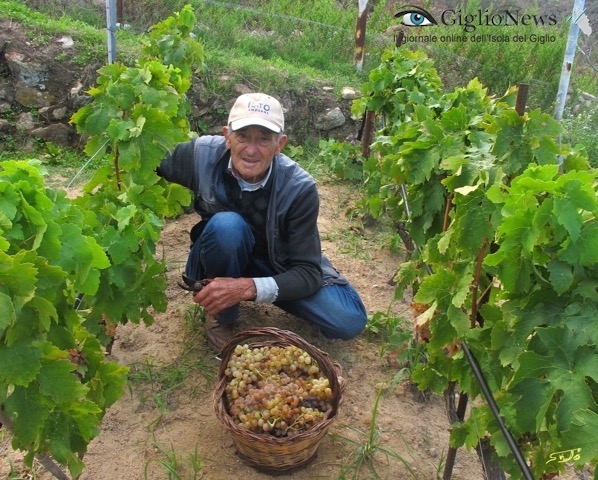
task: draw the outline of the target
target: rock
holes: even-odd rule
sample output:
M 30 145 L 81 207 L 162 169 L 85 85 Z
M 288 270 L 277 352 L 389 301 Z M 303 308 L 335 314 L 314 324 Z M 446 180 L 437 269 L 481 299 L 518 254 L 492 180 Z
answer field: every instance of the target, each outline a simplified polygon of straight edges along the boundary
M 341 91 L 341 98 L 345 100 L 353 100 L 358 98 L 362 95 L 356 89 L 349 87 L 343 87 Z
M 67 108 L 65 107 L 61 107 L 53 110 L 52 114 L 52 118 L 56 119 L 57 120 L 62 120 L 66 118 L 68 113 L 67 112 Z
M 74 131 L 70 126 L 60 123 L 55 123 L 45 127 L 37 128 L 31 131 L 31 136 L 42 139 L 58 145 L 68 146 Z
M 54 98 L 47 92 L 41 92 L 35 88 L 26 86 L 18 83 L 15 90 L 15 100 L 24 107 L 29 108 L 41 108 L 50 106 L 53 102 Z
M 12 88 L 6 83 L 0 83 L 0 99 L 4 100 L 8 100 L 13 98 Z
M 61 38 L 56 41 L 59 43 L 61 43 L 63 48 L 71 48 L 74 46 L 74 42 L 71 36 L 66 35 L 61 37 Z
M 48 72 L 46 68 L 32 60 L 23 52 L 13 50 L 5 53 L 5 60 L 12 74 L 17 80 L 18 83 L 22 83 L 26 87 L 35 87 L 45 89 L 45 83 L 48 77 Z
M 24 112 L 17 117 L 15 123 L 17 130 L 21 132 L 31 131 L 34 128 L 35 124 L 33 116 L 31 112 Z
M 9 121 L 4 119 L 0 119 L 0 133 L 6 133 L 10 131 L 11 126 Z
M 314 124 L 317 129 L 325 131 L 331 130 L 338 127 L 344 125 L 346 120 L 340 108 L 337 107 L 332 109 L 317 117 L 317 118 Z
M 13 110 L 16 115 L 25 110 L 35 110 L 36 117 L 23 117 L 17 123 L 17 132 L 30 132 L 36 127 L 36 136 L 61 144 L 69 138 L 73 146 L 81 145 L 81 139 L 70 126 L 64 126 L 73 114 L 93 100 L 86 92 L 96 84 L 97 72 L 103 64 L 104 59 L 82 66 L 74 62 L 79 42 L 71 44 L 72 38 L 65 34 L 60 34 L 47 44 L 32 46 L 28 40 L 23 27 L 13 21 L 0 20 L 0 113 Z M 358 120 L 351 118 L 351 106 L 354 97 L 360 94 L 349 86 L 343 88 L 340 98 L 335 88 L 329 85 L 315 86 L 300 85 L 295 89 L 266 92 L 279 98 L 285 113 L 285 126 L 292 144 L 300 144 L 311 138 L 319 139 L 323 136 L 344 140 L 357 132 Z M 220 134 L 236 95 L 253 91 L 256 87 L 244 82 L 235 83 L 235 76 L 221 75 L 211 80 L 218 82 L 223 88 L 234 92 L 227 98 L 202 85 L 202 77 L 192 78 L 192 87 L 187 93 L 193 109 L 188 116 L 193 130 L 203 134 L 207 133 Z
M 28 108 L 35 108 L 46 107 L 52 104 L 53 98 L 51 94 L 45 91 L 48 77 L 48 72 L 47 68 L 38 63 L 23 52 L 12 50 L 5 53 L 5 60 L 13 77 L 17 80 L 14 84 L 15 91 L 14 98 L 21 106 Z
M 58 120 L 64 120 L 67 116 L 67 106 L 57 108 L 53 107 L 44 107 L 39 109 L 38 113 L 40 117 L 47 121 Z

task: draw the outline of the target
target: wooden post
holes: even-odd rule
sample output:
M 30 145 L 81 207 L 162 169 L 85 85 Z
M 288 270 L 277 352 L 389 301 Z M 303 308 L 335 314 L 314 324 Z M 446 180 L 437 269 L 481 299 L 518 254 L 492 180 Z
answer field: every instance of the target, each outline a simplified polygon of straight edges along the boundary
M 116 7 L 116 15 L 117 23 L 122 27 L 124 22 L 123 21 L 123 0 L 117 0 Z
M 367 110 L 365 114 L 365 119 L 363 128 L 362 139 L 362 149 L 361 153 L 364 158 L 368 158 L 370 151 L 370 146 L 372 142 L 373 138 L 374 128 L 374 122 L 376 114 L 374 111 Z
M 400 30 L 397 36 L 396 34 L 394 38 L 395 40 L 395 45 L 398 49 L 404 42 L 405 44 L 405 35 L 403 31 L 404 30 Z
M 366 25 L 367 21 L 367 8 L 368 0 L 359 0 L 359 11 L 356 28 L 355 46 L 354 53 L 357 71 L 361 71 L 363 67 Z
M 526 103 L 528 98 L 529 86 L 528 84 L 519 84 L 517 96 L 515 109 L 519 116 L 523 116 L 525 112 Z

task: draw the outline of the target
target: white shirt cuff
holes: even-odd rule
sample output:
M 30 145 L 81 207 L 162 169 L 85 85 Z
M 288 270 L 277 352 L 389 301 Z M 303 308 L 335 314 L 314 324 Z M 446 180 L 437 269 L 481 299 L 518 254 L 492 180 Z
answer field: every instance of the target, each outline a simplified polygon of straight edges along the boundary
M 255 284 L 256 290 L 256 295 L 255 302 L 268 303 L 272 303 L 276 301 L 278 294 L 278 286 L 275 280 L 271 277 L 261 277 L 259 278 L 252 278 Z

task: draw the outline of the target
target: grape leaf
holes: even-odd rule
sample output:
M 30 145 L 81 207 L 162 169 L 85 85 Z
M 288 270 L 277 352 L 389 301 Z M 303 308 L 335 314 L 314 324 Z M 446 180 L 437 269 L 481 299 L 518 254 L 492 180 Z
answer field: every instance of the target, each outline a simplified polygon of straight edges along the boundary
M 108 408 L 112 405 L 121 397 L 126 386 L 126 376 L 128 372 L 128 368 L 117 364 L 113 362 L 103 362 L 98 369 L 98 374 L 92 379 L 90 387 L 90 396 L 95 399 L 96 403 L 104 408 Z
M 84 469 L 85 465 L 76 453 L 74 453 L 74 447 L 73 434 L 70 428 L 58 428 L 53 431 L 50 440 L 50 453 L 54 459 L 63 465 L 68 466 L 72 478 L 78 478 Z M 60 436 L 61 438 L 56 438 Z
M 528 121 L 526 123 L 527 132 L 532 136 L 540 137 L 547 136 L 556 137 L 561 133 L 562 129 L 561 125 L 548 114 L 542 113 L 539 108 L 527 113 L 528 117 Z
M 11 345 L 6 345 L 0 342 L 0 365 L 2 365 L 2 369 L 0 369 L 0 379 L 8 384 L 13 384 L 22 386 L 26 386 L 35 379 L 41 367 L 42 350 L 29 339 L 22 339 L 15 342 Z
M 595 462 L 598 457 L 598 413 L 589 409 L 582 409 L 573 413 L 573 419 L 570 427 L 566 431 L 562 432 L 562 439 L 563 451 L 567 451 L 573 449 L 579 449 L 579 458 L 575 460 L 575 465 L 582 466 L 589 462 Z
M 75 369 L 74 365 L 68 360 L 57 360 L 48 362 L 48 361 L 43 362 L 42 367 L 38 375 L 39 388 L 41 393 L 51 398 L 55 403 L 69 403 L 76 402 L 85 396 L 88 389 L 81 384 L 73 373 Z
M 97 289 L 99 281 L 99 273 L 96 269 L 103 269 L 109 267 L 110 263 L 106 255 L 103 250 L 94 239 L 83 235 L 80 228 L 75 225 L 69 224 L 64 224 L 62 228 L 63 253 L 60 264 L 65 271 L 71 271 L 75 273 L 74 279 L 76 283 L 76 288 L 83 293 L 90 294 L 94 294 Z
M 575 240 L 571 239 L 564 242 L 563 247 L 557 254 L 558 258 L 573 265 L 577 264 L 583 266 L 591 266 L 598 263 L 598 220 L 588 224 L 584 224 L 581 230 L 579 237 Z
M 135 235 L 131 235 L 130 232 L 120 232 L 112 226 L 107 226 L 102 241 L 104 246 L 107 250 L 114 265 L 122 264 L 131 254 L 136 252 L 139 248 L 139 244 Z
M 118 223 L 118 230 L 121 231 L 127 226 L 128 226 L 131 221 L 135 216 L 137 212 L 137 207 L 133 204 L 127 205 L 129 206 L 119 208 L 116 215 L 116 219 Z
M 0 316 L 0 338 L 1 340 L 6 329 L 12 325 L 16 320 L 16 315 L 12 301 L 10 297 L 0 291 L 0 309 L 3 313 Z
M 113 139 L 123 142 L 128 140 L 131 135 L 130 130 L 136 124 L 131 120 L 122 120 L 117 118 L 113 118 L 106 129 L 106 133 Z
M 41 209 L 39 203 L 34 207 L 28 203 L 22 193 L 21 194 L 20 211 L 26 219 L 27 238 L 33 240 L 33 242 L 29 248 L 33 250 L 37 249 L 42 242 L 44 234 L 47 229 L 47 224 L 40 212 Z M 31 229 L 31 234 L 29 233 Z
M 566 182 L 562 189 L 564 194 L 577 208 L 596 213 L 598 206 L 598 200 L 592 186 L 595 179 L 595 174 L 593 175 L 588 172 L 569 172 L 562 181 Z
M 28 261 L 32 258 L 26 251 L 22 251 L 11 257 L 1 251 L 0 254 L 0 283 L 11 295 L 14 308 L 18 310 L 30 300 L 35 295 L 35 282 L 37 278 L 38 271 L 32 263 Z M 32 254 L 34 258 L 36 254 Z
M 555 290 L 559 295 L 567 291 L 572 285 L 574 277 L 572 269 L 570 265 L 557 259 L 553 259 L 548 266 L 548 270 L 550 274 L 549 278 L 552 285 Z
M 440 123 L 443 129 L 448 133 L 455 132 L 459 132 L 466 129 L 468 125 L 468 119 L 466 107 L 463 105 L 458 106 L 460 107 L 453 108 L 442 113 Z
M 40 442 L 44 426 L 44 423 L 51 413 L 49 403 L 39 391 L 34 384 L 26 388 L 22 386 L 16 386 L 13 392 L 8 397 L 4 405 L 6 413 L 13 418 L 13 431 L 15 435 L 13 439 L 13 447 L 21 448 L 25 450 Z
M 88 135 L 104 135 L 110 123 L 111 119 L 119 117 L 119 110 L 116 106 L 105 102 L 95 102 L 87 105 L 78 110 L 71 118 L 71 122 L 76 124 L 78 133 L 83 133 L 83 128 Z M 92 88 L 92 92 L 96 92 Z
M 427 277 L 423 280 L 414 298 L 414 301 L 421 304 L 431 304 L 436 301 L 442 310 L 452 303 L 449 294 L 452 291 L 458 280 L 454 272 L 442 270 Z
M 27 307 L 35 311 L 36 315 L 36 319 L 40 327 L 40 331 L 46 332 L 50 329 L 51 319 L 58 319 L 58 313 L 55 307 L 50 300 L 47 299 L 38 295 L 33 297 L 28 303 Z
M 583 337 L 576 335 L 568 326 L 558 328 L 540 328 L 536 330 L 537 341 L 536 351 L 528 351 L 521 354 L 518 359 L 519 367 L 515 372 L 513 379 L 513 391 L 520 394 L 521 398 L 517 403 L 522 416 L 518 420 L 520 424 L 525 424 L 527 412 L 546 411 L 552 402 L 553 397 L 559 393 L 560 399 L 555 413 L 560 431 L 568 429 L 572 419 L 571 415 L 576 410 L 594 405 L 592 393 L 585 380 L 587 376 L 591 377 L 598 369 L 598 355 L 594 346 L 584 344 L 587 340 Z M 538 415 L 536 426 L 529 431 L 537 431 L 541 417 Z M 543 392 L 538 399 L 532 392 L 539 390 Z
M 554 198 L 554 211 L 561 225 L 565 227 L 572 241 L 575 242 L 579 237 L 583 223 L 581 214 L 576 207 L 570 200 L 563 198 Z
M 558 156 L 561 152 L 559 147 L 555 141 L 551 137 L 543 136 L 538 141 L 538 146 L 534 150 L 534 155 L 540 165 L 545 165 L 554 164 L 558 162 Z
M 20 201 L 20 197 L 9 181 L 2 180 L 0 183 L 0 211 L 5 219 L 5 221 L 1 224 L 3 228 L 6 228 L 15 217 L 17 213 L 17 206 Z M 4 163 L 5 162 L 0 162 L 0 168 Z M 2 172 L 0 169 L 0 178 L 2 178 L 1 174 Z

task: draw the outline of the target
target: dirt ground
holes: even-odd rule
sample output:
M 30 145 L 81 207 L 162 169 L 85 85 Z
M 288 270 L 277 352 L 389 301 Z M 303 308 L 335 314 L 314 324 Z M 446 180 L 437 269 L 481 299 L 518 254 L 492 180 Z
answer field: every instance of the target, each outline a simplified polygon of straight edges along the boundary
M 197 218 L 191 213 L 167 224 L 162 237 L 163 250 L 169 265 L 169 305 L 167 313 L 156 315 L 156 322 L 150 326 L 127 325 L 119 328 L 111 356 L 116 361 L 147 377 L 144 383 L 134 383 L 119 401 L 107 411 L 98 437 L 92 442 L 84 459 L 86 468 L 80 480 L 153 480 L 173 478 L 226 480 L 231 479 L 258 480 L 269 476 L 247 465 L 237 454 L 230 434 L 218 419 L 213 408 L 212 395 L 218 362 L 205 346 L 202 329 L 190 326 L 191 297 L 176 285 L 186 259 L 189 230 Z M 341 477 L 341 471 L 354 459 L 357 446 L 346 440 L 351 439 L 361 445 L 366 442 L 376 393 L 381 383 L 390 381 L 396 372 L 379 353 L 379 347 L 364 336 L 351 341 L 327 340 L 312 327 L 272 306 L 247 303 L 242 306 L 242 326 L 274 326 L 295 331 L 312 344 L 325 351 L 341 365 L 347 382 L 339 414 L 320 443 L 315 460 L 302 469 L 281 477 L 297 480 L 348 478 L 375 478 L 370 470 L 364 467 L 358 474 L 352 471 Z M 441 475 L 448 446 L 448 422 L 443 399 L 436 397 L 423 401 L 403 384 L 393 389 L 386 389 L 380 399 L 376 423 L 381 432 L 380 445 L 397 454 L 410 466 L 411 474 L 398 459 L 377 453 L 374 464 L 380 479 L 434 479 Z M 401 259 L 379 246 L 379 239 L 371 229 L 354 228 L 345 213 L 355 204 L 350 189 L 332 184 L 320 185 L 321 205 L 320 230 L 324 252 L 360 292 L 369 313 L 391 309 L 399 315 L 409 315 L 407 302 L 392 302 L 394 289 L 388 282 Z M 473 480 L 483 478 L 476 453 L 459 450 L 452 478 L 456 480 Z M 195 364 L 184 381 L 169 393 L 158 394 L 154 387 L 161 367 L 180 368 Z M 0 479 L 8 478 L 9 457 L 17 472 L 21 467 L 18 454 L 10 451 L 9 437 L 5 434 L 0 439 Z M 21 478 L 50 479 L 50 475 L 39 468 L 33 473 L 22 470 Z M 176 465 L 179 476 L 170 476 L 166 467 Z

